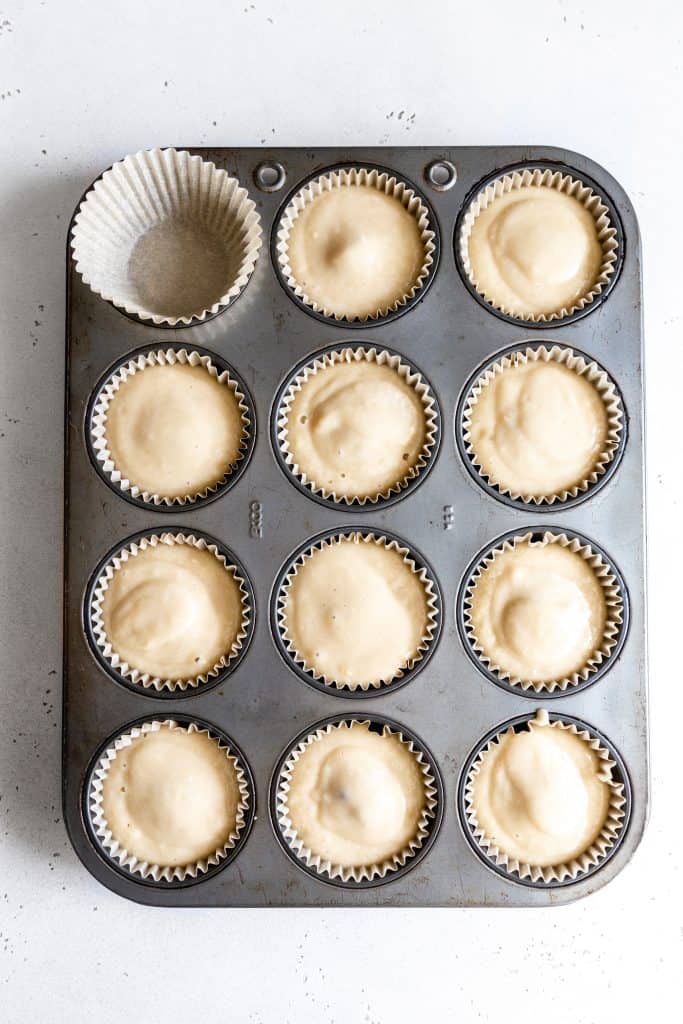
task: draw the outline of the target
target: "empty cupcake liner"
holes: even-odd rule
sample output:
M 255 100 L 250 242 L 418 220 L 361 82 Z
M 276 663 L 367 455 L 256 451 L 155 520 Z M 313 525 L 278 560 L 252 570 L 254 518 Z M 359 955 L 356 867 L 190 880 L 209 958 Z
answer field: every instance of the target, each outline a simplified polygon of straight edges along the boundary
M 260 218 L 254 203 L 236 179 L 214 165 L 184 151 L 155 149 L 128 156 L 107 170 L 86 195 L 74 220 L 71 242 L 75 268 L 91 290 L 129 315 L 157 325 L 180 326 L 202 321 L 228 306 L 245 287 L 256 263 L 261 246 Z M 179 293 L 188 306 L 180 310 L 163 307 L 177 304 Z M 207 278 L 216 285 L 207 294 Z M 149 244 L 139 248 L 146 237 Z
M 619 450 L 624 429 L 624 411 L 621 399 L 615 384 L 606 372 L 596 363 L 570 348 L 557 345 L 547 347 L 542 345 L 521 347 L 507 353 L 486 368 L 469 390 L 463 406 L 461 429 L 466 453 L 480 477 L 499 493 L 515 501 L 537 506 L 558 504 L 570 501 L 587 492 L 604 476 Z M 607 433 L 603 450 L 598 457 L 590 474 L 571 488 L 563 489 L 551 495 L 541 495 L 522 492 L 505 486 L 483 470 L 477 458 L 477 453 L 471 438 L 471 430 L 473 410 L 482 394 L 492 381 L 508 368 L 525 364 L 530 362 L 555 362 L 573 371 L 593 385 L 603 402 L 607 417 Z
M 578 178 L 562 171 L 538 166 L 511 171 L 496 178 L 484 187 L 469 204 L 460 223 L 457 241 L 458 256 L 465 275 L 474 290 L 494 309 L 515 320 L 533 323 L 543 323 L 559 320 L 578 313 L 594 302 L 611 282 L 617 268 L 619 252 L 618 233 L 608 206 L 600 195 Z M 520 314 L 496 302 L 495 298 L 479 290 L 477 279 L 469 258 L 469 241 L 477 216 L 503 194 L 529 186 L 540 186 L 555 189 L 579 201 L 595 220 L 598 240 L 602 248 L 603 257 L 597 278 L 590 290 L 573 304 L 550 314 Z
M 244 837 L 253 803 L 253 794 L 241 759 L 223 739 L 212 734 L 210 730 L 193 722 L 183 724 L 171 719 L 162 720 L 154 719 L 134 726 L 117 737 L 100 756 L 90 775 L 86 800 L 92 828 L 107 857 L 131 874 L 156 882 L 181 882 L 189 878 L 195 879 L 221 863 Z M 159 865 L 140 860 L 127 850 L 111 831 L 103 812 L 103 793 L 104 783 L 113 762 L 120 752 L 141 736 L 151 732 L 158 732 L 161 728 L 178 729 L 205 734 L 214 741 L 234 767 L 240 795 L 234 828 L 223 844 L 208 857 L 191 864 L 180 866 Z
M 284 841 L 299 861 L 316 874 L 351 885 L 380 879 L 390 881 L 393 874 L 402 868 L 417 855 L 432 832 L 439 805 L 439 792 L 436 779 L 429 761 L 410 735 L 399 728 L 394 728 L 380 720 L 374 724 L 372 719 L 359 718 L 323 723 L 292 747 L 287 756 L 276 780 L 275 809 L 276 824 Z M 288 797 L 292 776 L 296 763 L 307 748 L 328 734 L 340 729 L 352 730 L 356 725 L 382 725 L 381 736 L 396 736 L 419 764 L 424 783 L 425 806 L 421 814 L 415 836 L 402 850 L 379 863 L 352 867 L 335 864 L 323 858 L 304 844 L 289 815 Z
M 88 422 L 88 438 L 94 458 L 106 479 L 118 490 L 128 496 L 154 506 L 174 507 L 178 508 L 192 504 L 218 492 L 233 478 L 236 471 L 249 452 L 251 436 L 254 428 L 251 412 L 241 385 L 227 370 L 220 370 L 214 363 L 210 355 L 192 350 L 169 348 L 142 352 L 134 355 L 125 363 L 117 367 L 100 389 Z M 187 365 L 193 367 L 202 366 L 218 383 L 233 391 L 242 417 L 242 433 L 237 454 L 220 478 L 198 492 L 176 497 L 170 497 L 146 490 L 124 477 L 114 462 L 107 440 L 107 418 L 109 406 L 126 380 L 152 366 L 175 365 Z
M 517 687 L 530 695 L 548 693 L 566 693 L 590 679 L 613 657 L 622 634 L 625 620 L 625 600 L 621 585 L 610 566 L 592 546 L 581 538 L 563 533 L 544 532 L 539 541 L 533 530 L 497 541 L 483 556 L 465 584 L 461 600 L 466 638 L 479 663 L 491 674 L 511 687 Z M 606 614 L 602 645 L 590 657 L 583 668 L 569 676 L 550 681 L 529 681 L 511 673 L 491 660 L 478 639 L 471 613 L 473 593 L 477 584 L 499 555 L 524 544 L 543 545 L 558 544 L 581 556 L 593 568 L 597 580 L 602 587 L 605 600 Z
M 327 501 L 348 506 L 375 505 L 403 492 L 426 468 L 435 453 L 439 438 L 439 412 L 435 397 L 430 385 L 420 372 L 411 367 L 397 354 L 385 349 L 358 347 L 346 347 L 320 353 L 303 366 L 286 388 L 277 413 L 277 440 L 287 468 L 305 488 Z M 309 380 L 320 371 L 335 365 L 353 362 L 364 362 L 391 367 L 419 396 L 424 410 L 425 426 L 425 439 L 419 458 L 402 479 L 397 480 L 393 486 L 375 495 L 360 497 L 350 497 L 332 491 L 307 476 L 297 463 L 296 458 L 289 445 L 288 422 L 293 402 Z
M 146 690 L 165 691 L 184 691 L 198 688 L 217 676 L 239 657 L 251 632 L 254 613 L 249 589 L 245 580 L 238 569 L 228 561 L 215 544 L 208 541 L 204 537 L 181 532 L 144 535 L 124 545 L 106 562 L 95 582 L 87 611 L 91 627 L 93 641 L 101 658 L 117 676 Z M 142 672 L 122 659 L 114 649 L 105 631 L 103 612 L 104 597 L 115 574 L 128 559 L 136 557 L 139 553 L 159 544 L 186 544 L 211 553 L 222 563 L 226 570 L 239 586 L 243 616 L 241 626 L 230 648 L 209 671 L 188 679 L 165 679 Z
M 311 181 L 296 193 L 287 205 L 278 222 L 275 247 L 278 268 L 288 288 L 303 304 L 319 314 L 335 321 L 358 322 L 375 321 L 394 313 L 417 296 L 426 284 L 436 259 L 436 230 L 430 219 L 430 213 L 426 203 L 415 189 L 389 172 L 361 167 L 349 167 L 332 170 Z M 293 274 L 289 261 L 288 239 L 294 222 L 304 208 L 320 195 L 338 188 L 358 185 L 373 187 L 389 196 L 396 198 L 416 219 L 420 230 L 425 256 L 423 265 L 412 287 L 392 304 L 366 316 L 347 317 L 326 308 L 308 296 Z
M 306 677 L 331 689 L 351 693 L 367 693 L 372 690 L 381 690 L 390 688 L 408 675 L 431 653 L 440 625 L 440 603 L 438 591 L 434 580 L 424 565 L 420 566 L 414 561 L 410 549 L 394 538 L 372 532 L 352 530 L 337 532 L 314 541 L 293 560 L 286 572 L 275 598 L 275 610 L 277 627 L 284 650 L 294 664 Z M 318 672 L 297 649 L 288 631 L 285 607 L 291 585 L 300 568 L 316 556 L 317 552 L 343 541 L 378 545 L 401 555 L 405 563 L 418 577 L 424 587 L 427 601 L 427 625 L 420 644 L 414 656 L 391 679 L 355 684 L 337 682 Z
M 582 723 L 555 718 L 551 721 L 547 711 L 539 710 L 535 716 L 528 719 L 526 728 L 553 728 L 566 730 L 586 742 L 599 758 L 599 778 L 610 786 L 610 800 L 606 820 L 598 837 L 582 854 L 569 862 L 550 866 L 533 865 L 514 858 L 501 849 L 479 824 L 474 799 L 474 780 L 487 756 L 504 735 L 515 731 L 513 724 L 504 725 L 476 754 L 468 773 L 464 788 L 464 811 L 467 825 L 481 855 L 494 866 L 514 879 L 551 886 L 578 880 L 601 865 L 614 849 L 621 837 L 627 824 L 628 803 L 624 783 L 614 776 L 617 763 L 610 752 L 590 729 Z

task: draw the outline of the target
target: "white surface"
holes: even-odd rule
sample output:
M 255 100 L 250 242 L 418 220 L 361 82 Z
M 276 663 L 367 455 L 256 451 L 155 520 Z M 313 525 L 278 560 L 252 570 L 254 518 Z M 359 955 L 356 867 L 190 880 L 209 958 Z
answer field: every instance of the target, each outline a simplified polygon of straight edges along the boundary
M 123 1009 L 134 1021 L 357 1022 L 535 1020 L 548 1011 L 555 1022 L 634 1021 L 679 1002 L 681 943 L 681 680 L 670 638 L 680 641 L 680 559 L 670 548 L 681 519 L 681 241 L 683 203 L 676 185 L 683 161 L 680 115 L 683 18 L 677 3 L 490 2 L 485 4 L 378 2 L 239 2 L 0 0 L 0 486 L 2 490 L 0 708 L 0 841 L 0 1018 L 14 1022 L 117 1021 Z M 581 904 L 550 911 L 177 912 L 142 909 L 102 890 L 75 860 L 61 822 L 59 768 L 64 248 L 66 225 L 84 186 L 105 166 L 127 152 L 159 144 L 253 145 L 265 141 L 286 144 L 548 143 L 585 151 L 619 178 L 636 203 L 644 238 L 649 417 L 651 687 L 654 802 L 649 828 L 634 861 L 610 886 Z

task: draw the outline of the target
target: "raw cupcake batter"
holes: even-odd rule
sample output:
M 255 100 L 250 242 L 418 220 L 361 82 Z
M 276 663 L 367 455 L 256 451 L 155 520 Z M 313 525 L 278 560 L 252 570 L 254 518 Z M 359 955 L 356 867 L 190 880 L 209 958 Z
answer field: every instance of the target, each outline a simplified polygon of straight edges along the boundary
M 177 363 L 167 365 L 151 365 L 127 377 L 113 397 L 107 410 L 105 439 L 115 466 L 122 476 L 143 491 L 169 498 L 196 496 L 220 481 L 229 473 L 236 462 L 245 426 L 233 389 L 221 383 L 203 367 Z
M 298 214 L 292 225 L 287 245 L 288 260 L 292 276 L 310 301 L 329 314 L 350 319 L 363 319 L 383 314 L 407 296 L 416 283 L 426 256 L 418 222 L 399 200 L 371 185 L 355 184 L 333 188 L 315 197 Z
M 577 199 L 555 188 L 538 185 L 527 185 L 502 194 L 494 199 L 475 219 L 468 242 L 471 277 L 478 291 L 496 306 L 515 316 L 550 315 L 572 307 L 591 290 L 599 276 L 603 255 L 593 215 Z
M 367 723 L 352 722 L 333 729 L 311 743 L 294 764 L 287 800 L 288 814 L 297 833 L 312 853 L 343 867 L 370 866 L 402 851 L 417 834 L 421 815 L 426 803 L 423 773 L 415 757 L 396 735 L 382 735 L 369 731 Z
M 497 554 L 482 573 L 473 588 L 470 611 L 471 631 L 492 666 L 513 678 L 528 682 L 552 682 L 570 676 L 584 668 L 603 643 L 606 607 L 603 589 L 591 565 L 580 555 L 557 543 L 532 543 L 524 541 Z
M 426 635 L 428 620 L 426 588 L 419 576 L 405 561 L 403 555 L 383 544 L 352 537 L 334 540 L 315 551 L 293 575 L 286 596 L 284 615 L 286 634 L 295 655 L 329 683 L 366 689 L 374 683 L 388 683 L 413 664 Z
M 108 827 L 122 847 L 142 861 L 161 866 L 185 866 L 208 857 L 227 842 L 235 828 L 240 796 L 235 767 L 215 741 L 206 733 L 162 726 L 159 730 L 143 734 L 118 752 L 103 782 L 102 811 Z
M 605 449 L 608 426 L 604 402 L 595 387 L 581 375 L 556 361 L 531 360 L 506 367 L 486 384 L 471 408 L 470 439 L 478 465 L 490 481 L 514 493 L 538 498 L 549 497 L 583 482 L 590 476 Z
M 288 448 L 295 467 L 317 488 L 342 498 L 376 498 L 411 476 L 422 451 L 425 439 L 425 412 L 420 396 L 397 370 L 375 361 L 349 359 L 330 364 L 310 375 L 296 395 L 289 409 L 286 423 Z
M 473 779 L 472 804 L 479 824 L 487 837 L 512 858 L 533 866 L 559 866 L 579 856 L 589 848 L 600 834 L 607 819 L 610 801 L 610 787 L 601 768 L 598 756 L 586 741 L 568 730 L 549 723 L 546 712 L 541 711 L 523 732 L 508 731 L 497 739 L 485 754 Z
M 107 639 L 120 659 L 143 674 L 174 681 L 192 679 L 212 669 L 224 655 L 229 655 L 241 627 L 243 612 L 240 590 L 232 572 L 210 551 L 182 543 L 157 543 L 127 558 L 115 572 L 102 599 L 102 618 Z

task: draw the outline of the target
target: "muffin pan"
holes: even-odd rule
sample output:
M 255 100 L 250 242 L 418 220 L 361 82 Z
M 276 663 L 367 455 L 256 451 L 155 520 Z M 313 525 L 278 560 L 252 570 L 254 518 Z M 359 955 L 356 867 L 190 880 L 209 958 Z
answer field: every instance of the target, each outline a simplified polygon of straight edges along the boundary
M 639 230 L 630 201 L 614 178 L 585 156 L 554 148 L 372 148 L 344 150 L 197 149 L 191 151 L 237 178 L 256 205 L 265 239 L 247 288 L 214 318 L 177 330 L 132 320 L 87 287 L 67 250 L 66 431 L 63 737 L 63 807 L 71 842 L 90 873 L 111 890 L 144 904 L 183 906 L 542 906 L 571 902 L 602 887 L 625 866 L 643 834 L 648 804 L 641 275 Z M 492 866 L 473 841 L 461 810 L 465 773 L 483 742 L 511 722 L 524 721 L 540 707 L 563 719 L 583 723 L 612 750 L 628 796 L 626 823 L 608 859 L 572 883 L 529 885 Z M 428 843 L 401 869 L 369 885 L 333 882 L 307 870 L 281 846 L 273 793 L 281 765 L 296 740 L 324 721 L 343 717 L 383 722 L 416 737 L 436 769 L 438 805 Z M 254 819 L 235 852 L 199 878 L 172 882 L 142 881 L 108 859 L 93 829 L 88 801 L 90 775 L 106 743 L 135 724 L 156 719 L 194 720 L 229 739 L 252 774 Z M 461 636 L 463 585 L 482 554 L 504 535 L 549 531 L 585 537 L 618 573 L 626 609 L 618 643 L 607 663 L 585 684 L 545 695 L 495 684 Z M 158 691 L 125 684 L 92 644 L 87 596 L 106 558 L 136 535 L 189 531 L 227 551 L 253 589 L 249 640 L 228 671 L 195 689 Z M 280 579 L 296 556 L 323 535 L 354 530 L 400 538 L 434 577 L 440 614 L 427 656 L 395 684 L 362 693 L 361 705 L 350 690 L 330 688 L 299 672 L 278 638 L 276 603 Z M 508 501 L 473 472 L 461 440 L 462 403 L 475 374 L 507 349 L 539 343 L 568 346 L 606 370 L 618 389 L 625 413 L 619 452 L 598 483 L 571 501 L 540 505 Z M 438 438 L 427 466 L 392 500 L 366 504 L 325 502 L 292 477 L 278 448 L 277 413 L 287 383 L 298 368 L 322 350 L 352 346 L 390 350 L 424 374 L 439 407 Z M 157 505 L 134 499 L 100 473 L 89 442 L 91 412 L 107 375 L 137 351 L 170 348 L 208 353 L 238 381 L 249 401 L 252 437 L 236 474 L 207 498 L 182 505 Z M 471 197 L 490 179 L 518 165 L 558 168 L 586 182 L 604 199 L 618 226 L 619 262 L 609 288 L 577 315 L 541 324 L 514 321 L 481 302 L 462 278 L 455 229 Z M 387 168 L 424 198 L 436 235 L 431 277 L 411 301 L 387 316 L 366 322 L 330 320 L 297 301 L 279 274 L 276 249 L 280 214 L 302 185 L 333 167 Z

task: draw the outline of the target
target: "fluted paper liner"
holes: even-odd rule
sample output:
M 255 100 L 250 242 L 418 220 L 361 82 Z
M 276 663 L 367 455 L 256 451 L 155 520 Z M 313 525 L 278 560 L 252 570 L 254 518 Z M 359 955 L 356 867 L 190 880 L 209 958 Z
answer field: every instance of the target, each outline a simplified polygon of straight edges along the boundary
M 419 195 L 403 181 L 391 174 L 375 169 L 353 167 L 329 171 L 310 182 L 295 195 L 282 214 L 277 228 L 277 260 L 282 274 L 289 288 L 302 302 L 314 311 L 337 321 L 361 321 L 375 320 L 395 312 L 416 296 L 427 280 L 434 260 L 436 233 L 431 224 L 428 208 Z M 359 185 L 373 187 L 400 202 L 417 219 L 424 251 L 424 262 L 411 288 L 388 306 L 380 308 L 366 316 L 347 316 L 328 309 L 309 297 L 294 275 L 289 262 L 288 240 L 294 222 L 305 206 L 322 194 L 341 187 L 352 187 Z
M 71 241 L 75 268 L 92 291 L 129 314 L 156 325 L 183 326 L 207 318 L 232 303 L 247 283 L 256 263 L 261 246 L 260 217 L 246 190 L 224 170 L 185 151 L 154 149 L 126 157 L 104 173 L 87 194 L 75 218 Z M 209 262 L 197 267 L 191 254 L 183 266 L 182 251 L 192 234 L 194 247 L 201 249 L 201 238 L 214 253 L 216 269 L 215 293 L 208 302 L 206 273 Z M 181 310 L 158 308 L 173 300 L 159 294 L 157 287 L 169 277 L 178 280 L 188 307 Z M 153 230 L 163 233 L 156 238 L 154 252 L 135 253 L 139 242 Z
M 439 620 L 439 607 L 436 589 L 426 568 L 417 566 L 408 548 L 385 536 L 373 532 L 352 530 L 338 533 L 315 542 L 298 556 L 291 565 L 276 597 L 276 607 L 278 628 L 286 649 L 293 661 L 315 680 L 335 689 L 352 691 L 387 688 L 402 678 L 424 658 L 433 641 Z M 376 544 L 401 555 L 405 564 L 417 575 L 424 587 L 427 601 L 427 625 L 419 646 L 414 655 L 391 679 L 355 684 L 339 682 L 317 672 L 298 651 L 288 631 L 285 607 L 292 581 L 302 566 L 316 556 L 319 551 L 343 541 L 357 543 Z
M 376 504 L 402 492 L 425 468 L 433 454 L 438 438 L 438 421 L 436 401 L 431 388 L 423 376 L 403 362 L 400 356 L 381 349 L 361 347 L 342 348 L 316 356 L 300 370 L 285 392 L 278 414 L 277 425 L 277 438 L 288 468 L 309 490 L 327 500 L 348 505 Z M 297 464 L 296 453 L 291 450 L 288 438 L 288 422 L 293 402 L 309 380 L 320 371 L 338 364 L 364 361 L 392 368 L 404 382 L 414 389 L 421 400 L 424 416 L 425 437 L 422 449 L 416 462 L 403 477 L 385 491 L 363 497 L 349 496 L 331 491 L 308 476 Z
M 152 505 L 181 506 L 191 504 L 216 492 L 230 479 L 246 455 L 253 426 L 244 394 L 239 384 L 232 378 L 227 370 L 221 372 L 213 363 L 211 357 L 191 350 L 170 348 L 165 350 L 161 349 L 137 355 L 112 373 L 103 388 L 94 407 L 88 429 L 89 439 L 93 452 L 103 471 L 122 492 Z M 135 482 L 125 478 L 117 467 L 108 446 L 107 431 L 107 417 L 110 404 L 114 401 L 121 385 L 129 378 L 151 366 L 177 364 L 194 367 L 201 366 L 219 383 L 232 391 L 242 417 L 242 431 L 236 455 L 223 474 L 210 485 L 196 492 L 177 497 L 171 497 L 140 488 Z
M 608 374 L 595 363 L 577 354 L 569 347 L 555 345 L 547 347 L 543 345 L 539 347 L 520 348 L 503 356 L 484 371 L 471 388 L 464 406 L 462 422 L 463 435 L 467 453 L 476 469 L 485 481 L 502 495 L 534 505 L 562 503 L 575 498 L 589 490 L 605 474 L 619 447 L 624 424 L 624 411 L 616 386 Z M 478 461 L 476 449 L 471 439 L 472 413 L 481 395 L 494 379 L 511 367 L 537 361 L 542 362 L 555 362 L 573 371 L 592 385 L 603 402 L 607 418 L 607 432 L 603 449 L 598 456 L 589 475 L 571 487 L 552 494 L 537 494 L 525 493 L 502 484 L 492 475 L 485 472 Z
M 253 798 L 248 780 L 240 760 L 225 743 L 203 727 L 191 722 L 186 726 L 171 719 L 161 720 L 154 719 L 136 726 L 118 736 L 100 757 L 90 779 L 87 801 L 92 827 L 108 856 L 132 874 L 158 882 L 179 882 L 189 877 L 195 878 L 221 862 L 237 844 L 246 825 L 246 815 Z M 190 733 L 197 732 L 209 736 L 225 754 L 234 769 L 240 795 L 234 827 L 224 843 L 205 859 L 183 866 L 160 865 L 140 860 L 127 850 L 110 829 L 104 816 L 103 805 L 103 789 L 110 767 L 120 751 L 131 745 L 133 741 L 150 732 L 158 732 L 161 728 L 182 729 Z
M 279 775 L 276 796 L 276 814 L 278 826 L 283 837 L 298 859 L 321 875 L 347 883 L 357 883 L 387 876 L 403 867 L 420 849 L 429 835 L 430 823 L 435 817 L 438 805 L 438 797 L 436 783 L 429 762 L 410 736 L 391 728 L 384 723 L 381 736 L 396 736 L 415 758 L 423 775 L 425 805 L 422 811 L 415 836 L 402 850 L 379 863 L 359 866 L 349 866 L 337 865 L 323 858 L 304 844 L 289 816 L 288 796 L 294 767 L 303 753 L 309 746 L 335 730 L 344 729 L 352 730 L 356 725 L 372 725 L 372 719 L 350 719 L 337 723 L 329 723 L 316 729 L 291 749 Z
M 499 742 L 502 736 L 515 731 L 512 727 L 502 730 L 480 750 L 470 770 L 465 786 L 464 798 L 466 819 L 473 836 L 486 859 L 512 876 L 549 885 L 561 883 L 568 879 L 575 880 L 604 861 L 626 824 L 626 798 L 623 784 L 614 779 L 612 771 L 616 764 L 610 752 L 587 727 L 581 729 L 576 724 L 556 720 L 550 721 L 546 710 L 539 710 L 526 726 L 566 729 L 587 743 L 599 759 L 599 778 L 610 786 L 610 800 L 606 820 L 598 837 L 584 852 L 570 862 L 548 866 L 533 865 L 514 858 L 501 849 L 479 824 L 474 799 L 474 778 L 478 774 L 487 755 Z
M 207 542 L 203 537 L 182 533 L 163 532 L 149 536 L 144 536 L 124 546 L 110 559 L 102 570 L 94 588 L 90 608 L 90 617 L 94 639 L 103 657 L 115 671 L 126 679 L 148 690 L 185 690 L 198 687 L 215 677 L 238 656 L 248 635 L 253 615 L 249 593 L 244 580 L 235 566 L 231 565 L 214 544 Z M 187 679 L 165 679 L 142 672 L 121 659 L 113 647 L 105 631 L 103 615 L 103 605 L 105 594 L 114 575 L 128 559 L 136 557 L 138 553 L 159 544 L 186 544 L 211 552 L 224 566 L 226 571 L 239 586 L 242 608 L 242 623 L 230 648 L 209 671 Z
M 609 209 L 600 196 L 579 179 L 561 171 L 534 167 L 510 172 L 496 179 L 484 188 L 471 202 L 462 221 L 457 244 L 462 267 L 470 283 L 494 309 L 521 321 L 542 323 L 562 319 L 582 310 L 595 301 L 608 284 L 616 269 L 618 253 L 617 231 L 612 221 Z M 588 291 L 571 305 L 550 313 L 533 314 L 516 312 L 497 302 L 495 297 L 480 290 L 469 256 L 469 240 L 477 216 L 503 194 L 528 186 L 540 186 L 555 189 L 579 201 L 595 220 L 598 241 L 602 248 L 602 260 L 596 280 Z
M 563 693 L 589 679 L 610 657 L 617 644 L 624 619 L 624 602 L 620 584 L 610 567 L 590 545 L 575 537 L 571 538 L 564 534 L 545 531 L 541 541 L 533 541 L 534 533 L 530 531 L 501 542 L 490 549 L 484 556 L 468 580 L 464 595 L 464 620 L 467 637 L 483 666 L 502 680 L 525 691 Z M 606 615 L 602 643 L 591 655 L 581 670 L 559 679 L 548 681 L 529 681 L 512 674 L 491 660 L 478 640 L 471 614 L 472 597 L 476 585 L 499 555 L 526 543 L 536 545 L 558 544 L 581 556 L 591 567 L 603 591 Z

